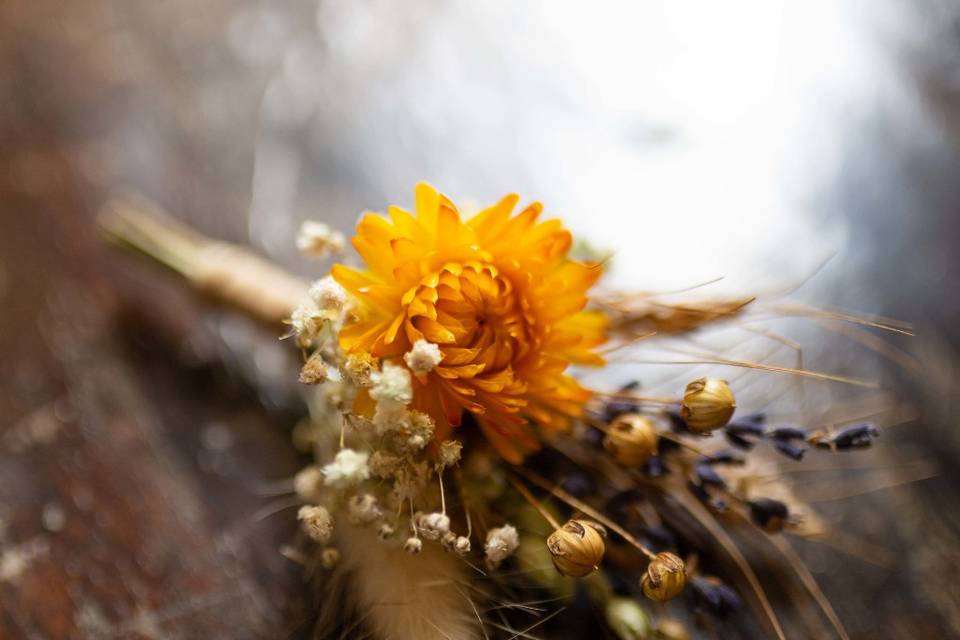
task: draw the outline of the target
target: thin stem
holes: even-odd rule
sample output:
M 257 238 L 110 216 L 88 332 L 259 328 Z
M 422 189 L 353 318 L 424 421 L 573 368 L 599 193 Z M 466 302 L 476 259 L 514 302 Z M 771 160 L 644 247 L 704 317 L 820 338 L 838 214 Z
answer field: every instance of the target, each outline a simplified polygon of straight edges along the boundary
M 438 473 L 438 480 L 440 489 L 441 499 L 442 514 L 446 515 L 446 507 L 444 487 L 443 482 L 442 475 L 442 471 Z
M 633 537 L 630 533 L 598 511 L 559 488 L 537 474 L 521 467 L 513 467 L 512 470 L 519 475 L 536 484 L 570 506 L 583 512 L 620 536 L 633 546 L 639 550 L 651 560 L 655 559 L 656 555 Z
M 508 477 L 508 479 L 514 487 L 540 514 L 550 524 L 553 529 L 559 529 L 561 526 L 557 521 L 542 505 L 532 494 L 526 487 L 512 478 Z

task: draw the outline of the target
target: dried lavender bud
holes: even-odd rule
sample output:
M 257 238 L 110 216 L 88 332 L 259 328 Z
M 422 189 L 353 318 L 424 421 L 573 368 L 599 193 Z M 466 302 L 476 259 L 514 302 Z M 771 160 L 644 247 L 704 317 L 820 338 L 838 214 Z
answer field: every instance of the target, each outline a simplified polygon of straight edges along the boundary
M 677 544 L 677 539 L 669 529 L 662 525 L 641 526 L 640 533 L 655 548 L 676 548 Z
M 784 440 L 777 439 L 772 441 L 774 448 L 781 454 L 794 460 L 799 461 L 802 459 L 805 452 L 805 448 L 792 444 Z
M 578 471 L 572 473 L 565 478 L 561 486 L 567 492 L 578 498 L 582 498 L 593 494 L 596 489 L 596 484 L 588 474 Z
M 745 458 L 743 454 L 734 450 L 726 449 L 711 454 L 704 462 L 712 465 L 716 464 L 737 465 L 741 465 L 745 464 Z
M 764 437 L 765 433 L 763 425 L 765 418 L 762 414 L 756 414 L 753 416 L 749 416 L 732 421 L 724 429 L 724 433 L 730 443 L 739 448 L 745 450 L 751 450 L 756 444 L 754 441 L 747 439 L 747 436 L 758 438 Z
M 805 429 L 792 425 L 782 425 L 770 430 L 766 435 L 772 439 L 787 441 L 796 440 L 806 440 L 808 434 Z
M 726 429 L 724 434 L 729 442 L 734 446 L 747 451 L 751 450 L 755 446 L 755 442 L 746 439 L 734 432 L 727 430 Z
M 652 478 L 660 477 L 666 474 L 668 470 L 660 456 L 654 456 L 647 460 L 644 470 L 645 475 Z
M 762 436 L 766 433 L 762 421 L 751 420 L 749 418 L 739 418 L 728 423 L 724 428 L 739 435 L 745 435 Z
M 789 510 L 786 504 L 777 500 L 765 498 L 759 498 L 748 501 L 750 509 L 751 518 L 756 524 L 769 533 L 775 533 L 781 531 L 789 516 Z
M 864 423 L 850 426 L 843 428 L 832 440 L 834 447 L 839 450 L 845 450 L 869 447 L 872 443 L 873 439 L 879 437 L 879 431 L 876 426 L 871 423 Z
M 613 399 L 606 403 L 603 410 L 603 417 L 605 422 L 611 422 L 615 420 L 620 416 L 624 414 L 635 413 L 640 410 L 640 405 L 635 401 L 620 399 Z M 624 394 L 636 390 L 640 385 L 638 381 L 632 381 L 619 388 L 618 393 Z
M 724 617 L 740 608 L 742 603 L 737 593 L 731 588 L 715 577 L 698 577 L 692 579 L 691 586 L 696 606 L 708 609 L 720 617 Z
M 695 466 L 695 474 L 702 484 L 703 483 L 720 487 L 725 487 L 726 483 L 723 479 L 713 468 L 707 461 L 700 461 Z

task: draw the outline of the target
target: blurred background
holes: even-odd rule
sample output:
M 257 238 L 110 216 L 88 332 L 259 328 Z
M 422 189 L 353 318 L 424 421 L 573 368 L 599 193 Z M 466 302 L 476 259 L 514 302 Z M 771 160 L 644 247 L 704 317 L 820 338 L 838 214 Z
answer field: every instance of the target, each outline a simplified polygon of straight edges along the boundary
M 799 547 L 854 638 L 930 638 L 960 636 L 958 456 L 957 406 L 960 251 L 960 6 L 950 2 L 757 0 L 720 3 L 656 0 L 627 3 L 269 0 L 4 0 L 0 12 L 0 356 L 0 638 L 302 638 L 312 615 L 300 568 L 279 551 L 292 539 L 293 517 L 270 517 L 270 498 L 305 461 L 291 448 L 288 432 L 302 408 L 290 384 L 290 354 L 248 321 L 204 304 L 167 275 L 107 250 L 96 236 L 97 209 L 114 193 L 135 189 L 205 234 L 248 245 L 307 278 L 327 267 L 298 258 L 293 243 L 300 221 L 319 218 L 349 232 L 361 211 L 411 203 L 413 184 L 426 179 L 457 199 L 484 204 L 511 190 L 538 200 L 592 245 L 615 251 L 612 285 L 667 290 L 724 277 L 711 291 L 765 291 L 798 286 L 801 299 L 915 322 L 918 337 L 898 344 L 923 362 L 918 376 L 879 361 L 869 366 L 919 411 L 917 423 L 886 434 L 872 460 L 879 465 L 919 459 L 938 462 L 938 477 L 823 505 L 824 513 L 846 531 L 887 548 L 896 561 L 886 569 L 831 549 Z M 839 351 L 835 369 L 857 371 Z M 826 340 L 809 345 L 812 352 L 834 349 Z

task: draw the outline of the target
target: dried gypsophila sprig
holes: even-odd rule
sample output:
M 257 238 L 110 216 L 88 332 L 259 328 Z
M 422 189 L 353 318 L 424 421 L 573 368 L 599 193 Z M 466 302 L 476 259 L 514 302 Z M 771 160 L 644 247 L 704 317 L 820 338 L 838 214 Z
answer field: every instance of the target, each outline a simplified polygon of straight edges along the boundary
M 448 336 L 425 320 L 412 326 L 426 337 L 409 341 L 409 350 L 374 355 L 365 350 L 343 351 L 340 337 L 345 326 L 352 325 L 366 313 L 355 297 L 363 287 L 346 296 L 327 278 L 308 288 L 298 283 L 286 304 L 299 346 L 308 352 L 306 382 L 317 382 L 323 399 L 313 417 L 338 441 L 340 450 L 368 453 L 369 474 L 388 483 L 388 495 L 374 496 L 356 464 L 346 474 L 356 481 L 317 489 L 316 470 L 338 462 L 321 447 L 318 465 L 300 475 L 298 494 L 308 503 L 326 502 L 333 509 L 360 509 L 387 542 L 403 525 L 391 516 L 398 527 L 383 521 L 394 507 L 410 504 L 407 526 L 414 533 L 405 544 L 409 550 L 423 550 L 422 530 L 436 535 L 443 549 L 453 549 L 462 537 L 469 547 L 469 517 L 466 535 L 451 539 L 442 481 L 445 464 L 436 452 L 458 448 L 441 438 L 437 450 L 426 445 L 437 440 L 437 427 L 430 414 L 408 404 L 414 399 L 413 384 L 425 384 L 440 366 L 464 366 L 460 360 L 449 360 L 441 345 Z M 681 397 L 652 399 L 629 391 L 613 392 L 582 418 L 589 427 L 574 429 L 574 437 L 560 436 L 553 444 L 579 457 L 581 471 L 602 477 L 627 471 L 627 485 L 642 482 L 676 498 L 715 535 L 719 545 L 735 550 L 722 532 L 729 514 L 738 514 L 764 531 L 809 531 L 812 517 L 797 518 L 801 510 L 792 496 L 755 494 L 757 473 L 735 455 L 724 453 L 702 439 L 704 432 L 722 432 L 730 443 L 748 452 L 762 439 L 786 456 L 800 459 L 805 444 L 823 450 L 844 451 L 869 445 L 878 432 L 870 425 L 853 425 L 832 431 L 769 424 L 750 416 L 729 421 L 736 404 L 732 387 L 695 379 Z M 656 302 L 645 311 L 599 301 L 613 319 L 613 329 L 621 344 L 628 344 L 653 326 L 658 332 L 680 334 L 741 316 L 755 307 L 752 296 L 712 303 Z M 269 270 L 241 268 L 239 264 L 258 260 L 239 251 L 228 253 L 233 268 L 222 266 L 223 274 L 197 277 L 204 270 L 185 267 L 204 250 L 203 241 L 174 234 L 178 240 L 164 250 L 171 264 L 195 283 L 264 319 L 278 320 L 276 304 L 264 305 L 251 293 L 272 276 Z M 435 207 L 437 224 L 456 215 L 455 207 L 433 191 L 418 192 L 418 215 Z M 508 559 L 503 550 L 516 551 L 509 524 L 486 533 L 496 564 Z M 598 519 L 609 521 L 618 536 L 632 537 L 599 511 L 544 480 L 543 489 L 579 510 L 586 508 Z M 145 225 L 127 210 L 123 225 L 112 227 L 114 236 L 150 237 L 158 226 Z M 746 579 L 746 589 L 754 591 L 775 632 L 782 632 L 748 565 L 738 562 Z M 642 431 L 643 438 L 623 439 L 612 426 L 628 420 Z M 485 213 L 488 224 L 510 221 L 508 208 L 498 205 Z M 589 434 L 594 428 L 605 434 L 606 451 L 594 449 Z M 460 286 L 473 286 L 497 275 L 481 270 Z M 413 502 L 439 503 L 439 511 L 414 512 Z M 714 364 L 764 369 L 751 363 L 715 358 Z M 390 212 L 398 230 L 411 222 L 403 213 Z M 703 593 L 712 582 L 693 575 L 690 583 Z M 794 368 L 795 374 L 828 379 L 841 378 Z M 557 418 L 533 412 L 532 420 L 552 424 Z M 467 460 L 487 455 L 481 448 L 463 453 Z M 470 380 L 470 370 L 462 370 L 449 380 Z M 422 306 L 431 300 L 415 292 L 411 301 Z M 540 208 L 532 207 L 519 217 L 535 218 Z M 870 321 L 873 325 L 907 331 L 891 323 Z M 401 369 L 412 372 L 409 394 Z M 361 244 L 366 259 L 377 247 Z M 502 451 L 514 455 L 510 447 L 494 440 Z M 826 614 L 844 635 L 829 607 Z M 337 551 L 328 548 L 322 551 L 329 560 Z M 651 432 L 655 432 L 656 450 L 651 453 Z M 521 430 L 513 434 L 522 441 L 529 435 Z M 481 502 L 476 509 L 490 511 L 489 505 Z M 375 239 L 374 224 L 366 240 Z M 402 235 L 394 240 L 416 240 Z M 365 402 L 369 412 L 358 411 Z

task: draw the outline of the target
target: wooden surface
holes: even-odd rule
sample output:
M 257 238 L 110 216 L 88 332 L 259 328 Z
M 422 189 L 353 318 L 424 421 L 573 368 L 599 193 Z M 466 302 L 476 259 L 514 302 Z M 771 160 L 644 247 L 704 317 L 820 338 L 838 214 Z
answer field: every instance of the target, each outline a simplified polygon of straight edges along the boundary
M 283 638 L 303 632 L 308 596 L 299 568 L 279 552 L 293 537 L 292 512 L 269 516 L 286 479 L 303 463 L 288 442 L 299 407 L 286 386 L 267 382 L 288 370 L 272 336 L 202 304 L 163 274 L 112 255 L 96 239 L 92 222 L 96 210 L 116 185 L 133 184 L 206 233 L 230 240 L 243 240 L 258 106 L 265 78 L 242 69 L 223 52 L 224 26 L 243 1 L 143 3 L 8 0 L 0 4 L 0 350 L 4 365 L 0 386 L 0 638 Z M 823 507 L 850 534 L 881 543 L 896 554 L 894 568 L 879 568 L 849 556 L 806 546 L 800 547 L 855 638 L 936 638 L 960 635 L 958 452 L 956 422 L 958 369 L 956 211 L 959 204 L 956 127 L 960 119 L 953 85 L 944 79 L 943 58 L 914 60 L 920 91 L 934 105 L 925 117 L 937 133 L 934 144 L 916 144 L 880 114 L 874 143 L 852 151 L 849 172 L 833 194 L 855 222 L 860 250 L 851 250 L 840 273 L 861 290 L 877 291 L 878 311 L 918 322 L 925 335 L 912 349 L 924 358 L 924 375 L 898 381 L 922 411 L 918 425 L 885 439 L 879 460 L 936 459 L 945 472 L 936 480 Z M 223 129 L 211 130 L 198 116 L 203 91 L 222 95 Z M 935 42 L 948 60 L 958 60 L 949 40 Z M 887 160 L 877 172 L 878 153 Z

